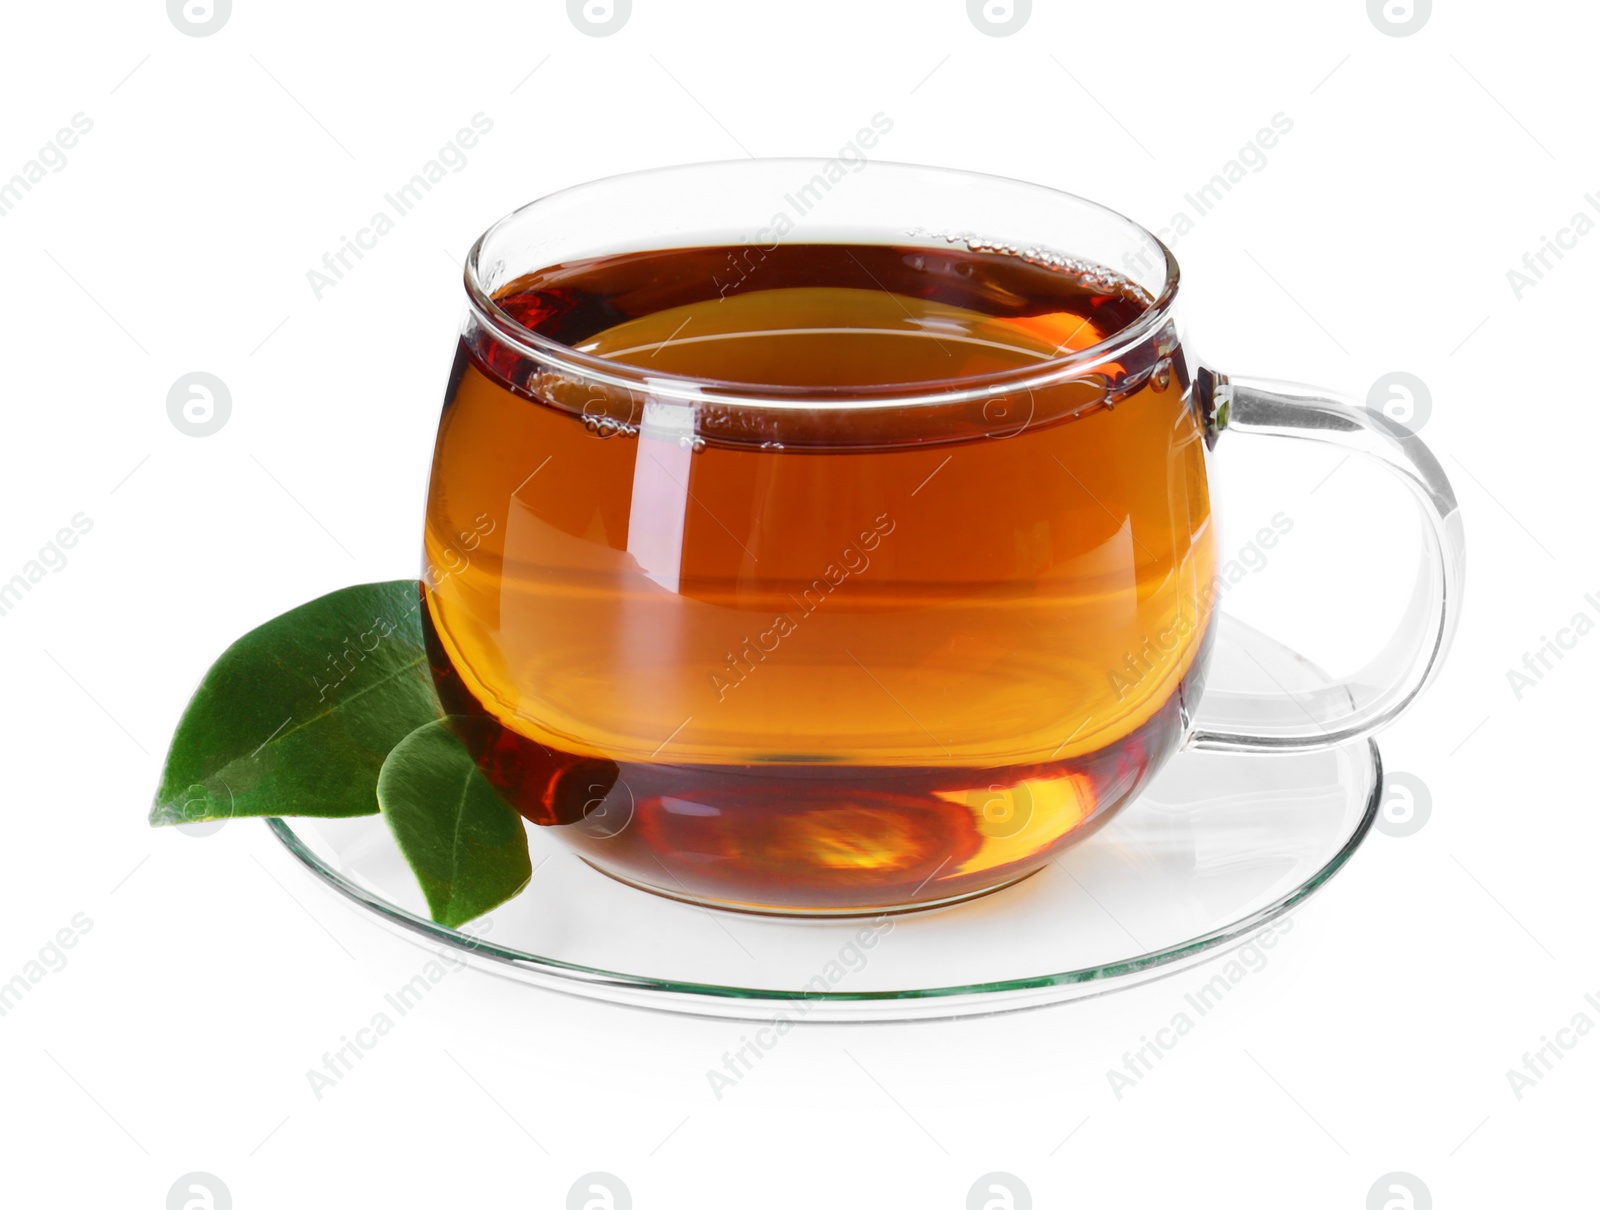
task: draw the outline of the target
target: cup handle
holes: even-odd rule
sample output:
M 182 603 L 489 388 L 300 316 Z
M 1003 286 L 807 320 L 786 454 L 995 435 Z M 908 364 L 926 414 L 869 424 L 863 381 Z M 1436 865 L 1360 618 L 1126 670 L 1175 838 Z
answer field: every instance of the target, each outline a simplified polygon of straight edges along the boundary
M 1413 592 L 1399 629 L 1380 652 L 1349 680 L 1313 693 L 1249 694 L 1225 691 L 1203 693 L 1189 737 L 1189 747 L 1212 750 L 1279 752 L 1333 747 L 1375 732 L 1395 720 L 1437 673 L 1459 622 L 1464 571 L 1464 537 L 1458 503 L 1439 461 L 1417 436 L 1385 415 L 1313 388 L 1273 381 L 1233 378 L 1202 368 L 1194 382 L 1209 429 L 1317 441 L 1374 460 L 1396 474 L 1410 491 L 1419 512 L 1424 542 Z

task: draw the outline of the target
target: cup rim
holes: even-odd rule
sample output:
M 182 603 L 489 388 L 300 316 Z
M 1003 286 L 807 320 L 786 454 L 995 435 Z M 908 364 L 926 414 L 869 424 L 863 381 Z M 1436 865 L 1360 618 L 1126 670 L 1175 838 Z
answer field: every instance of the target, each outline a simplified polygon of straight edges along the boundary
M 814 155 L 697 161 L 606 175 L 543 194 L 500 217 L 479 236 L 467 254 L 462 277 L 472 312 L 497 341 L 536 361 L 581 379 L 658 398 L 715 403 L 719 406 L 832 410 L 860 408 L 949 406 L 1012 392 L 1025 392 L 1080 378 L 1145 342 L 1171 318 L 1181 276 L 1174 252 L 1144 225 L 1098 202 L 1067 191 L 998 174 L 891 160 L 866 160 L 867 170 L 876 168 L 938 174 L 959 181 L 987 180 L 1052 195 L 1096 210 L 1151 242 L 1165 258 L 1162 288 L 1136 320 L 1096 344 L 1018 369 L 904 384 L 829 387 L 758 384 L 674 374 L 661 374 L 577 350 L 525 327 L 498 305 L 483 282 L 480 260 L 486 242 L 536 208 L 588 189 L 627 182 L 643 184 L 654 178 L 687 171 L 786 164 L 820 167 L 830 161 Z M 525 273 L 545 266 L 530 266 Z

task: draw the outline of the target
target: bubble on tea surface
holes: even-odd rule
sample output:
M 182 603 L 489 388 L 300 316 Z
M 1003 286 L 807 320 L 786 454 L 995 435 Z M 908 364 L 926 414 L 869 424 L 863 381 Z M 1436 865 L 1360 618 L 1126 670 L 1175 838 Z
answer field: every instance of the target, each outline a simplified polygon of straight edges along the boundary
M 166 1210 L 233 1210 L 231 1192 L 220 1178 L 207 1172 L 197 1171 L 180 1176 L 169 1189 L 165 1202 Z
M 210 36 L 223 28 L 231 15 L 232 0 L 167 0 L 167 12 L 172 25 L 185 35 L 198 38 Z
M 231 414 L 231 393 L 225 383 L 215 375 L 195 370 L 182 376 L 170 386 L 167 396 L 167 411 L 170 421 L 179 432 L 191 437 L 206 437 L 214 434 L 225 426 Z
M 601 439 L 616 437 L 630 439 L 639 436 L 639 427 L 634 421 L 638 407 L 630 392 L 595 387 L 583 389 L 588 392 L 578 409 L 583 425 L 590 434 Z M 532 393 L 561 405 L 567 403 L 576 384 L 553 377 L 537 383 L 530 381 L 528 389 Z
M 1367 392 L 1366 407 L 1371 414 L 1383 416 L 1415 434 L 1421 430 L 1431 415 L 1432 405 L 1431 391 L 1418 376 L 1405 371 L 1392 371 L 1377 378 Z
M 567 1210 L 631 1210 L 632 1205 L 631 1194 L 624 1182 L 613 1174 L 597 1170 L 579 1177 L 570 1188 L 565 1203 Z
M 632 0 L 568 0 L 567 10 L 570 21 L 580 32 L 592 37 L 608 37 L 620 31 L 631 18 Z
M 1110 268 L 1039 244 L 1019 244 L 1014 241 L 981 235 L 968 230 L 930 229 L 914 225 L 904 231 L 909 239 L 943 240 L 947 244 L 964 246 L 970 252 L 1015 258 L 1030 264 L 1068 275 L 1093 293 L 1119 294 L 1148 306 L 1154 303 L 1154 296 L 1132 279 Z
M 1411 774 L 1402 772 L 1386 772 L 1375 825 L 1384 834 L 1395 837 L 1407 837 L 1421 830 L 1431 815 L 1432 800 L 1430 791 L 1421 779 Z
M 1433 1204 L 1430 1191 L 1423 1181 L 1413 1174 L 1397 1170 L 1382 1176 L 1370 1187 L 1365 1203 L 1367 1210 L 1431 1210 Z
M 1033 1204 L 1030 1190 L 1020 1178 L 1011 1173 L 996 1171 L 980 1176 L 969 1189 L 966 1201 L 967 1210 L 1031 1210 Z
M 1381 33 L 1393 37 L 1407 37 L 1421 30 L 1431 15 L 1431 0 L 1368 0 L 1367 10 L 1370 21 Z
M 992 37 L 1006 37 L 1016 33 L 1026 25 L 1031 15 L 1033 0 L 968 0 L 967 9 L 969 20 L 981 32 Z

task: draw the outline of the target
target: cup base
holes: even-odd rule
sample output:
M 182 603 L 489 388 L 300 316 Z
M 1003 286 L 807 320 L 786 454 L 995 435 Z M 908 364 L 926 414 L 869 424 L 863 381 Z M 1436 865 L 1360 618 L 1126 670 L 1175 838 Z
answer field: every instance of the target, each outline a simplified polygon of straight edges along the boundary
M 626 877 L 580 856 L 585 865 L 621 884 L 668 900 L 693 906 L 747 915 L 779 918 L 845 920 L 866 918 L 871 919 L 928 912 L 981 898 L 1021 883 L 1039 872 L 1041 866 L 1001 882 L 922 902 L 911 902 L 872 907 L 852 906 L 830 909 L 825 907 L 769 905 L 698 896 Z

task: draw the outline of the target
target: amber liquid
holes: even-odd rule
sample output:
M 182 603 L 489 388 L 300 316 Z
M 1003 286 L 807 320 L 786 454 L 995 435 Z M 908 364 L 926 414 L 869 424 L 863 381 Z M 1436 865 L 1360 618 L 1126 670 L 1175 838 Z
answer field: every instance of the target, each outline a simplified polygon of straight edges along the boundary
M 518 279 L 496 301 L 524 326 L 583 353 L 668 377 L 785 387 L 824 406 L 793 408 L 688 403 L 556 374 L 469 326 L 449 382 L 433 465 L 425 539 L 427 615 L 437 683 L 488 774 L 531 821 L 556 828 L 600 869 L 667 894 L 752 910 L 846 913 L 942 902 L 1004 884 L 1037 869 L 1127 801 L 1180 738 L 1205 665 L 1214 552 L 1204 433 L 1170 328 L 1152 334 L 1087 381 L 909 410 L 873 402 L 888 386 L 950 393 L 978 376 L 1025 369 L 1123 330 L 1149 307 L 1148 297 L 1114 275 L 956 247 L 810 246 L 669 249 L 566 264 Z

